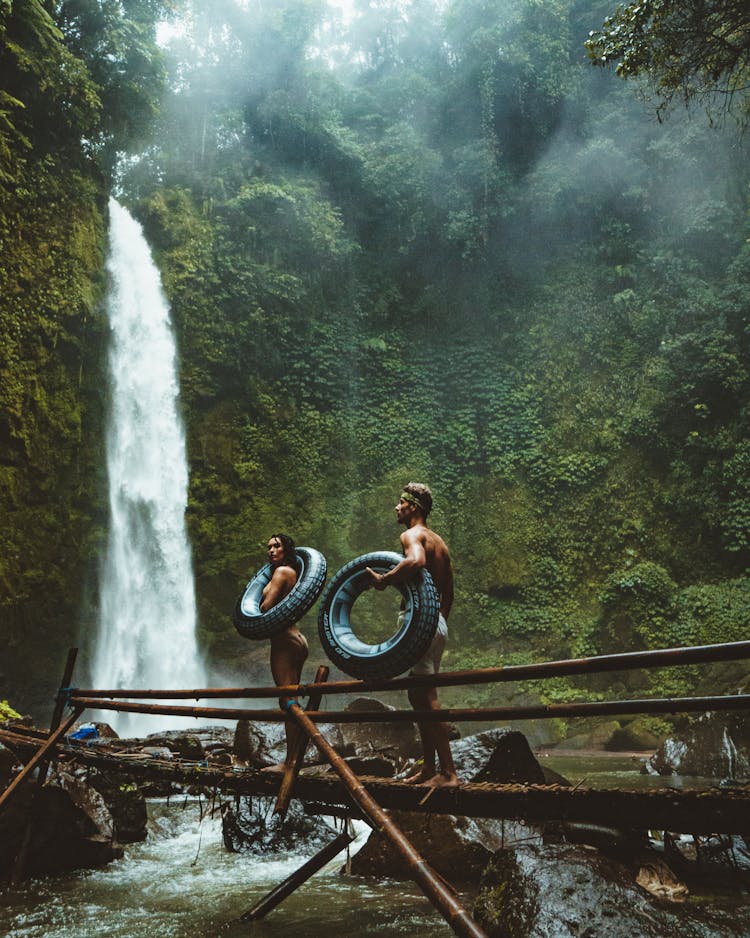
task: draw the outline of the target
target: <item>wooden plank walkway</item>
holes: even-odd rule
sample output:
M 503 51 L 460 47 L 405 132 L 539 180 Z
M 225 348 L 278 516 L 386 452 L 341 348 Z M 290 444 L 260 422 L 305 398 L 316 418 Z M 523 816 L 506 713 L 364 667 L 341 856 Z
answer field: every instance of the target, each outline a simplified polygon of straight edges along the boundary
M 429 789 L 379 777 L 360 776 L 368 791 L 383 808 L 434 814 L 447 814 L 470 817 L 516 819 L 536 823 L 553 820 L 700 834 L 717 833 L 750 833 L 750 785 L 740 788 L 623 790 L 523 784 L 466 783 L 455 789 Z M 240 795 L 278 796 L 281 775 L 201 763 L 191 763 L 175 759 L 169 761 L 109 751 L 104 747 L 66 744 L 55 747 L 59 756 L 138 780 L 161 781 Z M 304 802 L 337 809 L 350 808 L 356 817 L 356 811 L 346 790 L 336 776 L 324 773 L 327 767 L 321 766 L 319 776 L 305 769 L 296 781 L 293 797 Z M 13 743 L 21 750 L 35 750 L 42 740 L 0 731 L 0 741 Z

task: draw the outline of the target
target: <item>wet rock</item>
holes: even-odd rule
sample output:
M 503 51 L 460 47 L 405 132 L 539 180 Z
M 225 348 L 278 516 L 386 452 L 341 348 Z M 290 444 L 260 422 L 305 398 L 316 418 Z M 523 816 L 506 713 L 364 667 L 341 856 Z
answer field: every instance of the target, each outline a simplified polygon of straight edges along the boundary
M 101 722 L 94 722 L 92 725 L 96 728 L 98 737 L 102 739 L 119 739 L 119 735 L 117 733 L 109 724 Z
M 449 816 L 393 812 L 394 819 L 417 849 L 434 868 L 451 881 L 475 881 L 492 853 L 503 845 L 529 841 L 542 843 L 542 829 L 514 821 L 458 818 Z M 451 747 L 459 777 L 464 781 L 478 781 L 543 783 L 544 775 L 523 734 L 508 728 L 497 728 L 458 741 Z M 352 872 L 356 875 L 398 878 L 409 878 L 408 869 L 383 835 L 373 831 L 365 845 L 352 860 Z
M 334 839 L 335 831 L 321 818 L 306 815 L 299 801 L 292 801 L 285 819 L 273 814 L 275 799 L 243 797 L 222 803 L 222 834 L 225 847 L 231 852 L 250 853 L 262 856 L 278 853 L 312 854 Z
M 663 844 L 664 854 L 672 868 L 690 885 L 697 889 L 708 883 L 727 886 L 734 883 L 746 889 L 750 888 L 750 850 L 747 837 L 729 834 L 713 835 L 676 835 L 665 831 Z
M 746 905 L 738 910 L 734 904 L 692 902 L 688 905 L 670 905 L 655 900 L 636 883 L 645 865 L 635 868 L 604 856 L 594 850 L 568 845 L 525 845 L 520 847 L 497 851 L 484 873 L 472 914 L 491 938 L 603 938 L 674 938 L 740 938 L 750 933 L 750 911 Z M 663 867 L 655 866 L 651 875 L 654 880 L 666 873 Z
M 541 843 L 541 833 L 518 822 L 489 819 L 472 819 L 447 815 L 422 815 L 411 812 L 390 811 L 390 815 L 416 849 L 435 870 L 451 882 L 476 882 L 495 851 L 504 845 L 529 841 Z M 360 851 L 352 857 L 350 866 L 352 875 L 397 879 L 411 879 L 412 875 L 406 863 L 392 847 L 389 840 L 381 833 L 373 831 Z
M 612 738 L 621 728 L 617 721 L 609 721 L 598 725 L 586 732 L 569 737 L 560 743 L 559 748 L 579 751 L 588 750 L 607 749 L 611 743 Z
M 554 826 L 562 835 L 565 840 L 571 843 L 583 844 L 595 847 L 610 856 L 632 858 L 644 851 L 648 846 L 648 839 L 645 832 L 632 829 L 623 829 L 608 825 L 578 822 L 564 822 Z
M 270 754 L 272 748 L 280 747 L 284 738 L 284 729 L 282 725 L 269 724 L 265 725 L 252 723 L 248 720 L 242 719 L 236 725 L 231 750 L 235 758 L 239 763 L 257 767 L 262 767 L 275 763 Z
M 178 731 L 168 731 L 163 733 L 151 734 L 146 739 L 149 748 L 166 748 L 179 757 L 187 761 L 200 761 L 204 759 L 205 752 L 201 735 L 196 732 L 185 733 Z
M 286 738 L 284 724 L 254 724 L 244 720 L 239 720 L 230 749 L 238 763 L 260 768 L 281 763 L 285 759 L 286 749 Z M 324 738 L 339 752 L 343 749 L 341 733 L 338 726 L 331 724 L 318 724 L 318 728 Z M 304 761 L 305 765 L 317 764 L 320 758 L 314 746 L 310 743 L 307 748 Z
M 112 818 L 115 839 L 121 844 L 144 841 L 147 835 L 147 810 L 144 792 L 135 782 L 125 781 L 118 775 L 95 770 L 86 770 L 86 780 L 97 790 L 104 800 Z
M 116 840 L 114 821 L 102 795 L 81 777 L 66 770 L 59 770 L 41 790 L 33 782 L 24 785 L 0 816 L 0 877 L 6 878 L 10 875 L 26 834 L 29 820 L 31 824 L 24 869 L 28 875 L 40 875 L 80 868 L 97 867 L 122 856 L 122 849 Z
M 380 777 L 394 777 L 396 770 L 396 762 L 383 756 L 374 756 L 360 758 L 355 756 L 345 759 L 346 763 L 357 776 L 362 775 Z
M 644 772 L 651 774 L 668 775 L 700 776 L 733 780 L 747 780 L 750 776 L 750 724 L 745 713 L 711 713 L 702 716 L 690 723 L 682 732 L 666 739 L 654 754 L 645 763 Z
M 393 758 L 413 758 L 421 755 L 422 749 L 417 727 L 411 723 L 379 724 L 342 724 L 341 729 L 342 744 L 346 747 L 350 747 L 349 752 L 354 755 L 365 756 L 377 753 Z M 357 697 L 346 706 L 347 711 L 392 711 L 396 708 L 372 697 Z
M 634 720 L 620 727 L 614 731 L 605 745 L 605 750 L 621 752 L 635 751 L 642 752 L 649 751 L 653 752 L 660 744 L 661 740 L 641 720 Z
M 669 866 L 658 857 L 654 856 L 640 866 L 635 882 L 643 889 L 656 898 L 666 901 L 677 902 L 685 901 L 689 892 L 687 886 L 679 880 Z
M 210 765 L 228 766 L 232 765 L 233 761 L 231 754 L 225 750 L 214 750 L 208 754 L 208 761 Z
M 525 736 L 518 731 L 504 727 L 483 732 L 460 740 L 453 744 L 451 748 L 459 777 L 463 781 L 510 783 L 520 782 L 535 783 L 543 783 L 545 779 L 543 770 L 530 748 Z
M 21 763 L 16 754 L 0 743 L 0 788 L 5 788 L 10 783 L 17 772 L 21 767 Z

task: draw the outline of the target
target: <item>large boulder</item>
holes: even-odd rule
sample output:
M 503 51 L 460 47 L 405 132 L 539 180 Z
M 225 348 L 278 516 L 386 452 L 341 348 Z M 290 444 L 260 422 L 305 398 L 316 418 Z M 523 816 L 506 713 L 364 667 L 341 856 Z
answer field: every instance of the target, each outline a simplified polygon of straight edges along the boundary
M 518 731 L 504 726 L 482 732 L 457 741 L 451 747 L 458 776 L 462 781 L 508 783 L 544 783 L 545 778 L 544 770 L 532 752 L 525 736 Z
M 412 758 L 422 754 L 420 739 L 415 723 L 407 722 L 394 723 L 358 724 L 341 724 L 341 735 L 346 754 L 361 757 L 376 755 L 385 756 L 394 760 Z M 397 708 L 371 697 L 358 697 L 348 703 L 345 710 L 358 712 L 365 711 L 392 711 Z
M 223 843 L 228 851 L 240 853 L 249 853 L 260 856 L 275 854 L 302 853 L 312 854 L 334 839 L 335 832 L 321 817 L 306 815 L 299 801 L 293 800 L 283 821 L 276 815 L 272 813 L 273 799 L 243 796 L 232 801 L 223 802 L 221 807 Z
M 568 737 L 559 744 L 559 748 L 569 750 L 575 750 L 579 751 L 608 749 L 612 744 L 612 740 L 621 727 L 619 722 L 613 720 L 597 723 L 587 730 Z
M 733 781 L 747 781 L 750 776 L 750 721 L 745 712 L 705 714 L 692 722 L 681 732 L 665 740 L 658 749 L 645 763 L 644 771 L 650 774 L 697 776 L 725 779 Z
M 491 819 L 472 819 L 447 815 L 427 815 L 410 812 L 391 811 L 390 816 L 416 849 L 439 874 L 451 882 L 476 882 L 495 851 L 504 845 L 530 840 L 541 842 L 542 838 L 540 831 L 516 822 Z M 386 836 L 374 830 L 365 844 L 351 859 L 350 868 L 353 875 L 406 880 L 412 878 L 408 864 L 394 849 Z
M 722 905 L 721 901 L 681 903 L 664 901 L 683 898 L 686 891 L 670 880 L 669 872 L 657 859 L 645 857 L 635 865 L 621 863 L 594 850 L 569 845 L 528 844 L 497 852 L 484 872 L 473 910 L 474 917 L 491 938 L 632 938 L 674 938 L 740 938 L 750 933 L 750 906 L 736 907 L 736 901 Z
M 439 873 L 452 881 L 475 881 L 495 850 L 502 846 L 523 841 L 542 842 L 542 833 L 540 828 L 509 820 L 459 818 L 448 815 L 426 815 L 410 812 L 391 812 L 394 820 L 415 847 Z M 478 781 L 543 783 L 545 779 L 543 770 L 533 755 L 523 734 L 508 728 L 500 728 L 483 732 L 454 743 L 452 749 L 459 777 L 464 781 Z M 409 879 L 410 874 L 407 866 L 382 833 L 374 831 L 364 846 L 351 860 L 351 871 L 356 875 Z
M 616 752 L 653 752 L 660 744 L 661 738 L 655 734 L 646 719 L 637 718 L 628 722 L 622 721 L 622 725 L 612 733 L 611 737 L 605 745 L 606 750 Z
M 144 794 L 141 787 L 134 782 L 123 781 L 120 775 L 89 769 L 86 772 L 86 780 L 102 797 L 111 815 L 115 839 L 121 844 L 137 842 L 146 840 L 148 815 Z
M 122 849 L 116 839 L 114 821 L 102 795 L 80 773 L 59 767 L 46 786 L 40 789 L 33 781 L 24 784 L 0 815 L 0 877 L 7 878 L 13 870 L 15 861 L 28 831 L 29 837 L 24 868 L 30 876 L 99 866 L 122 856 Z
M 246 720 L 241 720 L 237 723 L 230 749 L 238 763 L 260 768 L 281 763 L 285 759 L 286 749 L 286 738 L 284 723 L 252 723 Z M 339 752 L 347 752 L 338 725 L 321 723 L 316 726 L 323 737 Z M 318 764 L 321 760 L 319 753 L 312 744 L 308 744 L 304 761 L 305 765 Z

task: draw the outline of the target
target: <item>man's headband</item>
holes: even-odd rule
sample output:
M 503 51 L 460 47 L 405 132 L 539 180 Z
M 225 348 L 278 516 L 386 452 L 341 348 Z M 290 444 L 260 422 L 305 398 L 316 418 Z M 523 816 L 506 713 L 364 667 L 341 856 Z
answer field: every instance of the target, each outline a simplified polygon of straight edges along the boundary
M 402 492 L 400 496 L 401 500 L 408 502 L 414 505 L 419 508 L 422 512 L 426 511 L 425 507 L 419 497 L 411 493 L 406 492 Z

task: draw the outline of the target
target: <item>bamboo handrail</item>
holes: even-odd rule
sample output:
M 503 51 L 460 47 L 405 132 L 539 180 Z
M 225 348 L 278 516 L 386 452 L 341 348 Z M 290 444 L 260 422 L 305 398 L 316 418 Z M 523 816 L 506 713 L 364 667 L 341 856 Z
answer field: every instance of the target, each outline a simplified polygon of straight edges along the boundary
M 78 697 L 159 699 L 258 698 L 272 698 L 282 694 L 288 696 L 298 695 L 307 696 L 314 692 L 329 694 L 408 689 L 412 687 L 427 686 L 442 687 L 539 679 L 557 675 L 577 675 L 727 661 L 750 658 L 750 641 L 640 651 L 501 667 L 448 671 L 435 675 L 417 675 L 385 680 L 350 680 L 268 687 L 175 689 L 165 690 L 139 689 L 73 689 Z
M 487 708 L 449 708 L 436 710 L 348 711 L 310 711 L 306 714 L 313 722 L 332 723 L 364 723 L 500 721 L 543 719 L 566 717 L 643 713 L 678 713 L 750 709 L 750 695 L 737 695 L 685 698 L 651 698 L 619 701 L 563 703 Z M 70 704 L 81 707 L 128 712 L 230 720 L 247 719 L 259 722 L 285 722 L 286 716 L 281 710 L 195 707 L 175 705 L 154 705 L 71 696 Z

